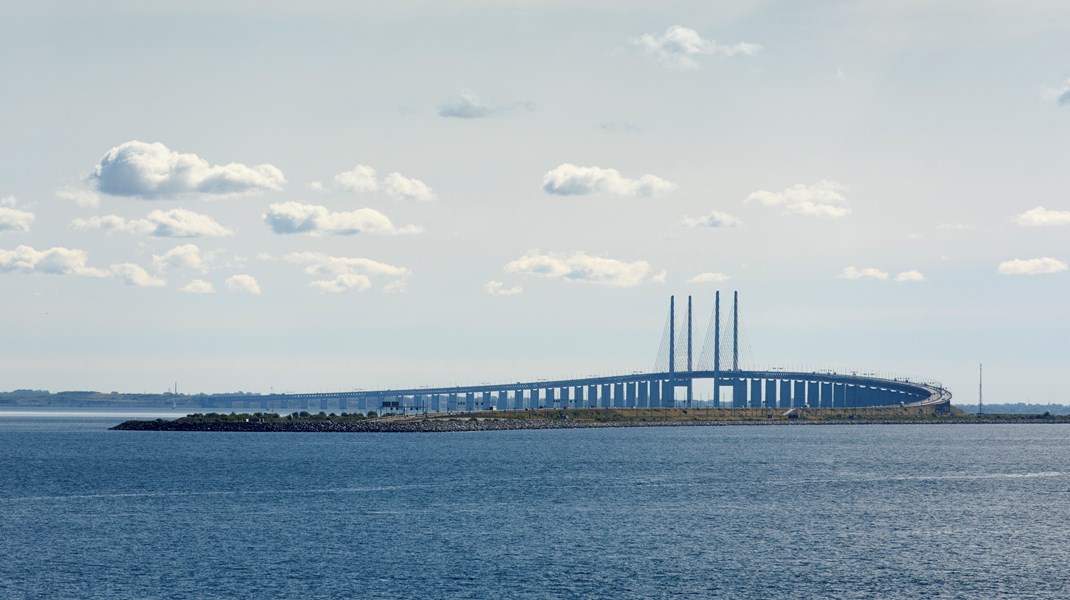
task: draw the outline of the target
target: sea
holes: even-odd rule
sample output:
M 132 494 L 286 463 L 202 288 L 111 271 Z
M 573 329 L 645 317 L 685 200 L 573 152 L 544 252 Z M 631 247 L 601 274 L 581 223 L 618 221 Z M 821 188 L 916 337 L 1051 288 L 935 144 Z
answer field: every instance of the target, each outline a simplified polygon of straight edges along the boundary
M 0 598 L 720 598 L 1070 598 L 1070 425 L 829 425 L 673 427 L 507 431 L 427 434 L 121 432 L 107 430 L 126 415 L 69 413 L 49 416 L 0 412 Z

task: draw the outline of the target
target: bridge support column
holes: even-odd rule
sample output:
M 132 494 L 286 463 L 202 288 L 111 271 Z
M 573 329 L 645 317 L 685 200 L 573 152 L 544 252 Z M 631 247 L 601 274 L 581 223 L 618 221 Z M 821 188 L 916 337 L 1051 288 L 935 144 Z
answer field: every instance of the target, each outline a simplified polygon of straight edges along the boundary
M 733 408 L 747 408 L 747 385 L 745 379 L 736 378 L 729 381 L 732 392 L 732 404 Z
M 613 385 L 613 407 L 624 407 L 624 383 L 617 383 Z
M 648 382 L 649 388 L 648 407 L 659 407 L 661 404 L 661 382 L 658 380 L 652 380 Z
M 611 400 L 611 384 L 602 384 L 600 390 L 599 407 L 603 408 L 607 408 L 612 405 Z
M 749 406 L 752 408 L 760 408 L 762 405 L 761 388 L 762 388 L 760 379 L 748 379 L 749 387 Z
M 566 386 L 560 389 L 560 408 L 568 408 L 571 402 L 571 388 Z
M 791 380 L 779 380 L 779 386 L 778 407 L 784 409 L 792 407 L 791 398 Z
M 594 385 L 587 385 L 586 388 L 585 404 L 583 405 L 586 407 L 593 407 L 597 405 L 598 386 Z
M 820 406 L 824 408 L 830 408 L 834 406 L 833 404 L 834 384 L 832 383 L 820 383 Z
M 675 395 L 674 382 L 670 380 L 663 380 L 661 383 L 660 406 L 664 408 L 670 408 L 675 406 Z
M 844 386 L 845 395 L 844 406 L 850 408 L 859 406 L 859 398 L 862 394 L 863 388 L 856 386 L 848 386 Z
M 805 383 L 806 391 L 806 402 L 809 407 L 816 408 L 820 406 L 819 399 L 819 383 L 814 381 L 809 381 Z
M 777 386 L 778 380 L 770 379 L 765 379 L 764 400 L 764 404 L 766 408 L 777 408 Z
M 649 407 L 649 382 L 645 381 L 641 381 L 637 383 L 637 396 L 636 407 Z

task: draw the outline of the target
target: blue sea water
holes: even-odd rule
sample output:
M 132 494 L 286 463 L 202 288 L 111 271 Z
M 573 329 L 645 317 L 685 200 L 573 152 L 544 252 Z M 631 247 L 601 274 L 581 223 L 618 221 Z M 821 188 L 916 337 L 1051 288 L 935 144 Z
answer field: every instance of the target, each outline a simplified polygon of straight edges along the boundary
M 1056 425 L 703 427 L 524 431 L 435 434 L 267 434 L 110 432 L 116 418 L 0 418 L 0 598 L 572 598 L 726 597 L 731 598 L 1070 598 L 1070 427 Z

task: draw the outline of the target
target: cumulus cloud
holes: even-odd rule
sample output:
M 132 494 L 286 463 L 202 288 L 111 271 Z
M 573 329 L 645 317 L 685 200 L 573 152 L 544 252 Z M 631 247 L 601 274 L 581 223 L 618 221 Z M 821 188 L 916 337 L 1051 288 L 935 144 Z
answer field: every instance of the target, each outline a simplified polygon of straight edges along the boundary
M 153 261 L 157 269 L 161 271 L 168 270 L 190 270 L 206 272 L 209 266 L 207 258 L 201 252 L 200 248 L 193 244 L 184 244 L 173 248 L 161 255 L 153 255 Z
M 404 291 L 404 282 L 411 274 L 409 269 L 361 257 L 337 257 L 318 252 L 307 251 L 286 254 L 281 259 L 286 262 L 305 265 L 304 273 L 321 278 L 311 282 L 309 286 L 326 292 L 337 293 L 349 290 L 365 291 L 372 288 L 372 277 L 394 280 L 386 284 L 383 291 Z
M 87 208 L 98 208 L 100 204 L 100 196 L 93 191 L 68 188 L 56 190 L 55 195 L 56 199 L 67 202 L 70 202 L 80 207 Z
M 857 268 L 853 266 L 848 266 L 841 270 L 837 277 L 843 279 L 853 280 L 867 278 L 871 279 L 884 280 L 889 279 L 889 273 L 872 267 L 862 268 Z
M 379 178 L 375 169 L 368 165 L 358 164 L 353 169 L 337 174 L 334 178 L 336 187 L 341 190 L 356 193 L 364 193 L 381 191 L 394 199 L 427 202 L 435 199 L 436 195 L 430 187 L 419 179 L 406 177 L 397 172 L 392 172 L 384 178 Z M 318 192 L 326 189 L 320 182 L 312 182 Z
M 637 179 L 624 178 L 616 169 L 604 169 L 596 166 L 590 167 L 580 167 L 567 162 L 544 174 L 542 187 L 545 192 L 556 195 L 583 195 L 601 192 L 619 195 L 638 196 L 651 196 L 658 193 L 676 190 L 677 185 L 654 175 L 644 175 Z
M 918 271 L 914 270 L 902 272 L 895 276 L 895 282 L 922 282 L 927 280 L 924 275 Z
M 784 213 L 808 215 L 829 218 L 840 218 L 848 216 L 851 211 L 848 200 L 843 193 L 847 187 L 832 181 L 823 180 L 813 184 L 796 184 L 780 192 L 773 192 L 762 190 L 752 193 L 746 198 L 746 202 L 759 202 L 768 206 L 780 206 Z
M 694 69 L 699 67 L 698 58 L 712 55 L 724 57 L 743 56 L 751 56 L 761 49 L 761 45 L 750 43 L 740 43 L 729 45 L 719 44 L 713 40 L 705 39 L 693 29 L 675 25 L 670 27 L 662 34 L 645 34 L 630 40 L 631 44 L 644 54 L 668 67 L 684 69 Z
M 345 191 L 357 193 L 373 192 L 379 190 L 379 183 L 375 169 L 366 165 L 358 164 L 353 169 L 335 175 L 334 179 L 339 188 Z
M 724 282 L 730 279 L 730 276 L 719 272 L 704 272 L 691 277 L 687 282 L 693 284 L 708 283 L 715 283 Z
M 484 285 L 484 290 L 487 294 L 495 296 L 510 296 L 517 295 L 522 293 L 522 287 L 518 285 L 506 288 L 504 282 L 491 280 Z
M 1068 266 L 1067 263 L 1051 257 L 1040 257 L 1042 258 L 1024 259 L 1016 259 L 1001 262 L 998 268 L 998 273 L 1006 275 L 1029 275 L 1052 274 L 1067 270 Z
M 202 295 L 215 293 L 214 287 L 211 283 L 201 279 L 195 279 L 178 290 L 183 292 Z
M 0 232 L 9 231 L 29 231 L 31 225 L 35 219 L 35 215 L 29 212 L 17 209 L 17 202 L 16 198 L 12 196 L 0 198 Z
M 116 215 L 95 216 L 87 219 L 77 218 L 70 225 L 77 230 L 100 230 L 108 233 L 121 232 L 158 237 L 186 238 L 205 237 L 221 237 L 231 235 L 231 231 L 227 229 L 208 216 L 184 209 L 178 209 L 154 210 L 144 219 L 129 219 Z
M 54 247 L 39 251 L 32 247 L 24 245 L 20 245 L 13 250 L 0 250 L 0 272 L 12 272 L 37 273 L 57 275 L 78 275 L 98 277 L 106 276 L 107 272 L 88 267 L 88 255 L 85 250 L 60 247 Z
M 215 195 L 236 195 L 281 190 L 286 181 L 281 171 L 272 165 L 264 164 L 252 167 L 237 163 L 222 165 L 212 165 L 195 154 L 174 152 L 162 143 L 149 143 L 133 140 L 112 148 L 102 157 L 89 177 L 89 181 L 101 192 L 117 196 L 134 196 L 148 199 L 165 198 L 192 194 Z
M 535 275 L 578 283 L 583 283 L 619 287 L 632 287 L 645 282 L 652 282 L 655 278 L 651 277 L 652 269 L 651 265 L 645 261 L 625 262 L 609 258 L 592 256 L 582 252 L 576 252 L 570 255 L 532 251 L 521 257 L 506 264 L 504 270 L 509 273 Z
M 156 287 L 163 286 L 167 283 L 162 279 L 152 276 L 143 268 L 138 265 L 131 263 L 113 264 L 109 270 L 110 274 L 120 281 L 127 285 L 141 287 Z
M 361 233 L 392 235 L 419 233 L 423 229 L 417 226 L 396 227 L 385 214 L 370 208 L 364 208 L 346 212 L 331 212 L 324 206 L 289 201 L 270 205 L 267 211 L 261 216 L 276 234 L 309 233 L 315 235 L 353 235 Z
M 235 292 L 257 295 L 261 294 L 261 288 L 258 282 L 253 276 L 246 274 L 238 274 L 230 277 L 224 282 L 228 290 Z
M 694 228 L 699 227 L 719 228 L 724 227 L 733 227 L 739 224 L 740 220 L 736 217 L 724 212 L 714 210 L 707 215 L 695 218 L 685 216 L 681 221 L 681 225 Z
M 516 103 L 509 105 L 499 105 L 487 104 L 472 92 L 467 90 L 462 90 L 453 96 L 440 106 L 438 112 L 439 116 L 466 119 L 475 119 L 488 117 L 506 113 L 520 109 L 526 109 L 531 110 L 531 105 L 526 103 Z
M 1015 222 L 1024 226 L 1055 226 L 1070 225 L 1070 211 L 1049 210 L 1039 206 L 1016 216 Z

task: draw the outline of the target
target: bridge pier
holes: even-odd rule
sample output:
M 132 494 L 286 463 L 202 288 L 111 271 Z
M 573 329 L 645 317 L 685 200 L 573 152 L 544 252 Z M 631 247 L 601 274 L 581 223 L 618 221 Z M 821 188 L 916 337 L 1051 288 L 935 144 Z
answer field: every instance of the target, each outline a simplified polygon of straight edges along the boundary
M 616 383 L 613 387 L 613 406 L 619 408 L 625 406 L 624 401 L 624 383 Z
M 765 379 L 764 402 L 766 408 L 777 408 L 777 387 L 778 380 L 770 379 Z

